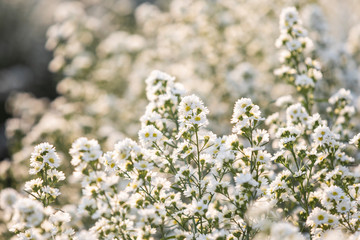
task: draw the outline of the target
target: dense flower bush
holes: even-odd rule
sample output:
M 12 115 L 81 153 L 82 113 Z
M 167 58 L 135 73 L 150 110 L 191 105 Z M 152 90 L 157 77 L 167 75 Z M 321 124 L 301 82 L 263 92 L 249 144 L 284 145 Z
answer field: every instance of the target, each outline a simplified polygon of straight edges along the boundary
M 267 0 L 245 1 L 232 0 L 212 1 L 197 0 L 193 1 L 173 0 L 163 7 L 145 3 L 135 8 L 134 1 L 128 0 L 118 0 L 104 1 L 85 0 L 59 3 L 55 16 L 55 24 L 49 28 L 46 47 L 54 52 L 54 57 L 49 66 L 50 70 L 58 74 L 60 80 L 57 89 L 60 96 L 51 103 L 22 94 L 16 95 L 9 99 L 8 106 L 13 117 L 7 123 L 6 132 L 9 143 L 12 159 L 15 159 L 17 172 L 9 170 L 15 177 L 11 180 L 14 187 L 18 181 L 22 183 L 27 164 L 26 160 L 33 147 L 43 141 L 51 142 L 56 145 L 60 154 L 65 154 L 77 136 L 96 138 L 108 149 L 116 142 L 126 136 L 135 137 L 139 127 L 138 120 L 146 105 L 143 80 L 154 69 L 162 69 L 177 77 L 189 91 L 195 93 L 205 100 L 212 113 L 209 117 L 210 129 L 219 134 L 227 134 L 232 129 L 228 121 L 231 115 L 231 110 L 228 106 L 234 103 L 239 96 L 252 98 L 268 114 L 278 110 L 268 101 L 282 96 L 284 91 L 292 93 L 292 89 L 288 87 L 273 74 L 273 69 L 277 68 L 276 51 L 273 44 L 278 34 L 278 17 L 282 7 L 291 3 L 287 1 L 276 1 L 270 4 Z M 300 1 L 293 0 L 304 14 L 304 23 L 315 42 L 310 55 L 318 56 L 323 68 L 325 82 L 320 82 L 317 90 L 319 99 L 326 99 L 338 89 L 344 87 L 354 89 L 353 94 L 358 94 L 357 69 L 357 54 L 356 27 L 349 35 L 349 41 L 345 44 L 332 36 L 324 12 L 331 11 L 330 4 L 319 2 L 315 5 L 312 1 Z M 343 35 L 347 35 L 347 29 L 342 27 Z M 33 110 L 35 102 L 41 106 Z M 355 13 L 358 5 L 354 4 L 353 8 Z M 7 181 L 1 178 L 0 185 Z
M 262 113 L 260 107 L 252 102 L 263 101 L 260 97 L 255 100 L 243 97 L 236 100 L 231 119 L 232 134 L 215 134 L 211 129 L 210 111 L 198 96 L 186 92 L 185 87 L 168 74 L 155 69 L 146 80 L 146 95 L 148 102 L 144 115 L 140 118 L 141 128 L 138 134 L 138 142 L 125 137 L 114 145 L 112 150 L 103 151 L 99 141 L 82 136 L 73 142 L 70 149 L 71 165 L 61 160 L 67 157 L 58 153 L 50 143 L 42 143 L 36 146 L 31 156 L 29 174 L 35 176 L 25 183 L 22 194 L 11 188 L 3 189 L 0 194 L 0 204 L 7 227 L 20 239 L 334 239 L 358 239 L 360 235 L 360 197 L 359 168 L 357 158 L 360 141 L 360 135 L 353 121 L 357 118 L 352 94 L 349 90 L 341 89 L 329 96 L 330 86 L 324 90 L 321 86 L 325 86 L 321 65 L 315 58 L 317 50 L 294 7 L 284 8 L 280 15 L 280 35 L 276 42 L 276 47 L 281 48 L 280 61 L 282 65 L 273 71 L 279 81 L 287 82 L 293 94 L 280 97 Z M 82 82 L 73 80 L 95 76 L 100 67 L 119 67 L 105 64 L 105 60 L 91 57 L 91 50 L 81 49 L 82 55 L 67 55 L 79 48 L 76 41 L 97 41 L 90 36 L 95 28 L 102 32 L 95 19 L 87 19 L 79 6 L 61 17 L 59 21 L 69 18 L 75 26 L 80 26 L 84 32 L 72 32 L 70 39 L 76 38 L 75 45 L 64 44 L 52 34 L 56 30 L 49 30 L 49 45 L 57 48 L 51 68 L 63 69 L 68 78 L 60 83 L 59 89 L 75 98 L 80 96 L 78 104 L 86 105 L 87 97 L 93 100 L 95 92 L 101 91 L 105 98 L 111 97 L 97 85 L 97 81 Z M 139 36 L 119 32 L 113 34 L 95 49 L 106 58 L 116 57 L 116 51 L 129 51 L 129 57 L 140 49 L 138 44 L 147 42 Z M 89 125 L 97 129 L 105 126 L 112 118 L 98 118 L 112 113 L 111 108 L 97 103 L 98 108 L 93 106 L 87 109 L 90 113 L 95 109 L 95 120 L 88 116 Z M 57 132 L 76 135 L 87 128 L 62 129 L 66 124 L 58 124 Z M 240 72 L 248 72 L 244 76 L 254 78 L 248 64 L 243 63 L 233 69 Z M 114 39 L 130 37 L 131 46 L 111 45 Z M 74 109 L 66 109 L 67 100 L 61 98 L 56 105 L 71 114 Z M 155 12 L 153 6 L 143 5 L 141 10 L 148 14 Z M 107 102 L 116 110 L 118 98 L 114 97 Z M 204 44 L 204 51 L 208 53 L 207 60 L 218 62 L 211 57 L 213 51 L 205 50 L 208 46 Z M 176 11 L 183 9 L 180 1 L 174 1 Z M 149 30 L 153 28 L 153 21 L 143 21 Z M 161 45 L 165 55 L 175 53 Z M 65 148 L 60 141 L 53 145 Z M 211 71 L 206 67 L 204 73 L 211 75 Z M 110 71 L 109 77 L 118 77 Z M 201 25 L 206 33 L 212 32 Z M 66 21 L 53 27 L 61 27 Z M 202 1 L 195 1 L 200 7 Z M 89 42 L 83 46 L 92 47 Z M 215 90 L 213 97 L 219 97 Z M 229 73 L 229 78 L 237 74 Z M 225 124 L 222 120 L 215 123 Z

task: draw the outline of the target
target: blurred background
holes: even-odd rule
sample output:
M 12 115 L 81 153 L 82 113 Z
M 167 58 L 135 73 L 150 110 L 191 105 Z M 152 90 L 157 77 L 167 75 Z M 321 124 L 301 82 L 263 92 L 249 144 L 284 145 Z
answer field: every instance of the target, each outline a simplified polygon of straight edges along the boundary
M 98 139 L 105 150 L 111 149 L 114 143 L 126 136 L 136 138 L 140 125 L 139 119 L 144 112 L 147 103 L 144 80 L 154 68 L 172 74 L 184 85 L 188 92 L 198 94 L 210 109 L 212 131 L 218 134 L 228 134 L 231 128 L 229 122 L 234 102 L 241 97 L 251 97 L 255 103 L 266 110 L 265 116 L 276 109 L 275 100 L 286 93 L 292 94 L 292 88 L 275 77 L 272 71 L 279 67 L 279 50 L 273 45 L 279 34 L 279 14 L 284 7 L 296 6 L 314 44 L 313 50 L 310 54 L 321 62 L 324 79 L 317 88 L 320 96 L 328 97 L 342 87 L 351 89 L 355 100 L 359 96 L 360 34 L 360 2 L 356 0 L 254 0 L 250 1 L 244 0 L 88 0 L 76 1 L 54 0 L 0 0 L 0 105 L 0 188 L 8 186 L 16 188 L 28 177 L 27 164 L 34 145 L 46 141 L 53 143 L 64 159 L 69 159 L 68 150 L 74 140 L 82 136 Z
M 0 0 L 0 29 L 1 33 L 0 40 L 0 140 L 0 159 L 10 158 L 5 133 L 5 123 L 8 118 L 12 116 L 10 111 L 6 105 L 7 99 L 17 93 L 21 92 L 28 93 L 37 98 L 45 98 L 52 100 L 58 95 L 56 91 L 56 84 L 60 77 L 48 71 L 48 66 L 53 56 L 52 51 L 45 48 L 46 38 L 46 31 L 54 22 L 54 15 L 57 8 L 64 1 L 58 0 Z M 134 8 L 144 2 L 156 3 L 152 0 L 130 0 L 118 2 L 124 5 L 125 13 L 130 18 L 134 18 L 133 13 Z M 128 28 L 135 28 L 133 21 Z M 163 5 L 159 0 L 156 5 Z
M 1 0 L 0 3 L 0 29 L 1 33 L 0 42 L 0 137 L 0 158 L 9 157 L 5 135 L 5 120 L 11 116 L 6 110 L 6 100 L 13 92 L 30 92 L 39 97 L 46 97 L 53 99 L 56 95 L 55 82 L 47 67 L 52 57 L 51 53 L 44 48 L 46 40 L 45 34 L 47 28 L 52 22 L 52 13 L 57 4 L 50 1 L 22 1 L 18 0 L 12 1 Z M 50 11 L 43 11 L 48 8 Z

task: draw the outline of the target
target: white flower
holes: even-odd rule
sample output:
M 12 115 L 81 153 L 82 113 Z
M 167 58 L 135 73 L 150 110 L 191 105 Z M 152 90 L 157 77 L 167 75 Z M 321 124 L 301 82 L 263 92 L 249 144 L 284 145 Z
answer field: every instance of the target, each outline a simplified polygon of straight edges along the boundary
M 360 133 L 359 133 L 353 137 L 349 142 L 349 144 L 353 144 L 354 145 L 358 148 L 360 147 L 360 140 L 359 142 L 360 138 Z
M 285 30 L 291 27 L 295 24 L 299 22 L 298 12 L 297 11 L 295 7 L 288 7 L 283 9 L 280 15 L 280 28 Z
M 253 133 L 253 134 L 252 138 L 255 143 L 260 146 L 261 145 L 262 145 L 266 144 L 269 140 L 269 134 L 266 130 L 262 129 L 256 129 Z
M 47 177 L 51 179 L 54 182 L 56 177 L 56 181 L 62 181 L 65 180 L 65 176 L 63 172 L 61 171 L 59 171 L 55 169 L 49 169 L 47 172 Z
M 291 105 L 287 108 L 286 113 L 287 124 L 289 125 L 293 125 L 299 123 L 306 124 L 309 119 L 309 116 L 305 108 L 299 103 Z
M 58 211 L 54 214 L 50 215 L 49 220 L 49 221 L 55 225 L 59 225 L 65 223 L 70 222 L 71 218 L 70 214 L 62 211 Z
M 271 227 L 270 240 L 281 240 L 279 239 L 288 240 L 305 240 L 305 237 L 302 236 L 297 228 L 289 223 L 285 222 L 279 222 L 271 225 Z
M 233 128 L 233 133 L 242 134 L 242 133 L 243 128 L 249 127 L 253 122 L 254 120 L 258 121 L 263 120 L 265 119 L 261 117 L 261 111 L 259 110 L 259 106 L 253 104 L 250 98 L 242 98 L 238 100 L 235 104 L 231 121 L 231 123 L 235 123 L 235 125 Z
M 152 144 L 157 142 L 162 139 L 163 136 L 161 132 L 152 125 L 148 125 L 140 130 L 139 133 L 139 139 L 142 145 L 146 147 L 147 146 L 151 146 Z
M 247 173 L 243 174 L 238 174 L 235 178 L 235 182 L 240 185 L 245 184 L 243 183 L 247 183 L 253 186 L 257 186 L 259 185 L 258 182 L 255 181 L 250 173 Z
M 292 40 L 286 42 L 286 45 L 289 51 L 295 51 L 301 48 L 302 46 L 302 45 L 300 41 L 296 39 L 292 39 Z
M 176 138 L 180 138 L 184 133 L 190 129 L 200 127 L 204 127 L 208 125 L 208 121 L 206 117 L 206 116 L 209 112 L 209 110 L 204 106 L 202 101 L 196 96 L 194 95 L 189 95 L 191 96 L 187 96 L 183 97 L 180 103 L 178 108 L 179 114 L 179 118 L 180 128 Z
M 336 141 L 338 138 L 338 136 L 333 133 L 328 127 L 324 125 L 320 125 L 314 130 L 313 137 L 314 141 L 316 146 L 322 146 L 326 144 L 330 145 L 331 146 L 337 145 L 339 143 Z
M 191 209 L 193 213 L 196 213 L 203 214 L 207 211 L 208 207 L 208 203 L 207 205 L 203 200 L 197 201 L 194 199 L 192 203 Z
M 59 190 L 59 189 L 48 186 L 45 186 L 41 188 L 42 192 L 44 192 L 44 193 L 49 195 L 54 198 L 55 198 L 61 194 Z
M 25 184 L 25 188 L 24 189 L 29 192 L 35 191 L 36 192 L 42 187 L 43 181 L 41 178 L 37 178 L 26 182 Z
M 336 186 L 329 186 L 324 192 L 325 196 L 323 196 L 329 198 L 338 202 L 338 201 L 346 199 L 345 198 L 345 194 L 343 190 L 340 187 Z
M 329 102 L 329 103 L 333 105 L 337 102 L 341 100 L 345 101 L 348 104 L 352 102 L 352 98 L 350 90 L 346 90 L 343 88 L 341 89 L 330 97 Z
M 153 70 L 150 75 L 145 81 L 146 81 L 147 87 L 146 91 L 147 93 L 147 98 L 151 101 L 155 101 L 153 100 L 157 99 L 160 94 L 164 94 L 164 92 L 160 92 L 164 84 L 165 86 L 166 87 L 172 85 L 175 79 L 176 78 L 158 70 Z
M 17 236 L 19 240 L 32 240 L 43 239 L 41 235 L 41 234 L 38 233 L 37 229 L 27 229 L 26 231 L 18 234 Z
M 261 163 L 265 163 L 269 162 L 271 158 L 271 154 L 266 151 L 259 151 L 257 155 L 257 161 Z
M 116 152 L 117 152 L 120 159 L 125 159 L 129 158 L 132 154 L 138 155 L 141 151 L 141 149 L 136 142 L 128 138 L 125 139 L 115 144 L 114 148 Z
M 46 142 L 45 142 L 43 143 L 42 143 L 34 147 L 34 150 L 32 156 L 36 157 L 36 156 L 45 154 L 49 152 L 53 152 L 55 150 L 53 146 L 53 145 L 50 144 Z
M 100 158 L 101 162 L 105 165 L 106 169 L 106 171 L 110 171 L 111 172 L 117 170 L 119 167 L 119 153 L 116 151 L 108 151 Z
M 60 166 L 60 159 L 56 153 L 54 152 L 50 152 L 48 153 L 44 156 L 43 157 L 45 163 L 48 163 L 51 168 L 56 168 Z
M 242 98 L 238 100 L 237 101 L 235 104 L 233 113 L 231 123 L 237 123 L 244 115 L 247 111 L 247 109 L 251 107 L 252 106 L 252 102 L 251 99 L 247 98 Z
M 74 142 L 69 152 L 72 157 L 71 164 L 75 166 L 79 165 L 82 161 L 87 162 L 98 160 L 102 154 L 98 141 L 93 139 L 91 140 L 86 139 L 88 138 L 82 137 L 81 137 Z
M 294 143 L 299 136 L 300 136 L 301 132 L 297 127 L 293 126 L 289 126 L 284 128 L 279 128 L 276 134 L 276 137 L 280 138 L 280 143 L 279 141 L 280 148 L 286 148 L 289 143 Z
M 284 95 L 286 96 L 282 96 L 277 99 L 275 103 L 275 105 L 279 107 L 284 106 L 285 106 L 294 102 L 294 100 L 292 96 L 290 95 Z
M 311 213 L 306 221 L 307 225 L 311 226 L 315 226 L 315 227 L 320 225 L 325 224 L 327 223 L 330 215 L 329 213 L 317 207 L 311 212 Z
M 302 26 L 296 25 L 298 26 L 294 26 L 292 29 L 292 34 L 294 34 L 296 38 L 306 37 L 308 34 L 306 30 L 306 28 L 305 30 Z
M 351 202 L 348 200 L 345 200 L 341 201 L 338 205 L 337 203 L 336 209 L 338 213 L 342 213 L 345 214 L 349 212 L 351 208 Z
M 141 162 L 136 162 L 134 163 L 134 167 L 139 170 L 144 170 L 148 171 L 152 169 L 154 164 L 146 161 L 139 161 Z
M 29 173 L 34 175 L 42 170 L 47 163 L 50 168 L 55 168 L 59 167 L 60 163 L 60 159 L 57 154 L 54 147 L 48 143 L 41 143 L 35 147 L 30 159 L 30 163 L 31 169 L 30 167 Z
M 315 85 L 314 80 L 309 77 L 305 74 L 300 74 L 302 75 L 297 75 L 295 81 L 295 85 L 298 86 L 307 88 L 310 87 L 314 87 Z
M 27 198 L 22 198 L 17 201 L 14 206 L 15 210 L 19 212 L 20 215 L 25 222 L 26 225 L 30 227 L 38 226 L 43 220 L 44 219 L 43 208 L 42 204 L 36 200 L 31 199 Z
M 0 208 L 5 209 L 11 208 L 13 205 L 19 198 L 20 197 L 18 192 L 15 190 L 11 188 L 5 188 L 0 191 Z
M 96 203 L 95 199 L 91 198 L 92 197 L 83 196 L 80 201 L 78 208 L 78 210 L 80 214 L 84 213 L 86 209 L 92 209 L 90 208 L 95 209 L 96 207 Z

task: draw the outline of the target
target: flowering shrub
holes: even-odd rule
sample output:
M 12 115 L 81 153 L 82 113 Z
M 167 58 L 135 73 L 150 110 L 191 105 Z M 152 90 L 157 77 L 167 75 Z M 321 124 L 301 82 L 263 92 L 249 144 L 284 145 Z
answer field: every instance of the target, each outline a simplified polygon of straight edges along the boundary
M 116 143 L 111 151 L 103 151 L 97 140 L 81 137 L 74 141 L 69 151 L 73 172 L 65 179 L 65 175 L 60 169 L 61 159 L 51 144 L 45 143 L 36 146 L 31 156 L 29 173 L 37 177 L 25 183 L 23 195 L 12 189 L 3 189 L 0 194 L 0 207 L 4 211 L 3 218 L 10 230 L 20 239 L 327 239 L 335 236 L 341 239 L 358 239 L 360 235 L 360 188 L 358 163 L 355 159 L 360 143 L 360 135 L 355 131 L 351 121 L 355 115 L 351 92 L 342 88 L 328 99 L 327 111 L 315 112 L 322 107 L 317 98 L 317 86 L 323 79 L 319 62 L 310 58 L 312 43 L 294 7 L 283 9 L 280 18 L 280 35 L 275 45 L 283 50 L 280 56 L 281 67 L 275 70 L 275 75 L 293 87 L 299 102 L 288 96 L 280 98 L 275 103 L 280 109 L 267 117 L 249 97 L 236 100 L 231 119 L 232 135 L 217 135 L 209 130 L 209 110 L 198 96 L 187 94 L 183 85 L 175 82 L 175 78 L 166 73 L 154 70 L 146 80 L 146 95 L 149 102 L 141 119 L 141 128 L 138 134 L 139 142 L 126 138 Z M 63 192 L 59 186 L 64 181 L 80 191 L 79 197 L 73 201 L 61 200 Z
M 57 8 L 53 25 L 48 30 L 46 47 L 55 54 L 48 68 L 60 78 L 57 89 L 60 96 L 51 103 L 22 94 L 15 95 L 9 101 L 9 108 L 13 117 L 7 123 L 6 131 L 13 163 L 19 171 L 10 173 L 15 176 L 12 180 L 14 186 L 23 181 L 27 165 L 26 160 L 33 147 L 43 141 L 51 142 L 56 145 L 59 154 L 65 154 L 77 136 L 84 136 L 98 139 L 101 144 L 109 150 L 117 141 L 125 136 L 135 137 L 139 127 L 138 120 L 142 114 L 146 103 L 144 99 L 144 86 L 142 82 L 152 69 L 163 69 L 175 76 L 192 92 L 204 99 L 212 113 L 209 117 L 210 129 L 219 134 L 227 134 L 231 129 L 228 119 L 231 115 L 231 110 L 228 106 L 234 103 L 239 96 L 250 97 L 268 114 L 278 110 L 269 104 L 269 99 L 276 99 L 282 95 L 284 90 L 292 92 L 283 82 L 273 75 L 273 69 L 277 67 L 276 50 L 272 45 L 277 36 L 278 16 L 282 7 L 292 3 L 287 0 L 276 1 L 270 4 L 267 0 L 246 1 L 232 0 L 211 1 L 201 0 L 177 0 L 167 1 L 164 7 L 145 3 L 135 7 L 133 0 L 113 0 L 105 1 L 83 0 L 81 1 L 63 1 Z M 326 15 L 334 6 L 325 2 L 303 1 L 292 0 L 300 9 L 304 16 L 304 23 L 314 41 L 312 55 L 317 56 L 322 64 L 326 81 L 318 83 L 318 98 L 325 99 L 340 87 L 353 88 L 353 94 L 358 94 L 357 69 L 357 54 L 356 27 L 351 33 L 348 43 L 334 39 L 330 32 L 334 30 L 326 23 L 332 20 L 333 14 Z M 347 28 L 341 27 L 342 35 L 347 36 Z M 356 14 L 357 4 L 351 4 Z

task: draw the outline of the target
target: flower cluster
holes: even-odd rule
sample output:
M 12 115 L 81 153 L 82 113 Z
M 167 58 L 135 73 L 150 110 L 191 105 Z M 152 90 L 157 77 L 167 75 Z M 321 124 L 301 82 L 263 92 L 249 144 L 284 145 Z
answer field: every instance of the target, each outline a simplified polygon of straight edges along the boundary
M 37 175 L 38 178 L 29 181 L 25 183 L 25 188 L 24 190 L 36 199 L 41 201 L 46 206 L 55 200 L 60 194 L 60 190 L 56 187 L 59 181 L 65 180 L 65 176 L 63 172 L 56 169 L 60 166 L 60 159 L 56 152 L 54 147 L 48 143 L 43 143 L 36 146 L 31 156 L 30 163 L 30 168 L 29 173 L 33 175 Z
M 265 120 L 260 116 L 261 113 L 259 109 L 259 106 L 253 104 L 251 100 L 247 98 L 243 98 L 238 100 L 235 104 L 234 108 L 234 112 L 232 116 L 231 123 L 235 123 L 233 130 L 234 133 L 241 134 L 245 131 L 249 129 L 251 132 L 251 129 L 255 128 L 256 124 L 261 120 Z
M 283 66 L 275 71 L 275 74 L 295 86 L 297 91 L 303 96 L 304 105 L 308 112 L 313 104 L 313 93 L 316 82 L 322 79 L 319 62 L 313 60 L 305 55 L 306 51 L 309 51 L 313 45 L 311 40 L 308 37 L 307 31 L 303 27 L 299 18 L 297 10 L 293 7 L 290 7 L 283 10 L 280 17 L 280 26 L 281 34 L 275 45 L 279 48 L 283 46 L 287 49 L 281 52 L 280 60 L 283 64 Z
M 329 119 L 325 120 L 318 113 L 312 114 L 315 102 L 310 103 L 309 100 L 313 99 L 314 83 L 311 91 L 302 91 L 297 84 L 302 75 L 296 75 L 295 84 L 289 80 L 290 84 L 294 85 L 302 96 L 302 102 L 289 106 L 286 111 L 286 124 L 281 124 L 280 120 L 275 119 L 267 122 L 271 124 L 275 122 L 279 125 L 286 125 L 277 129 L 278 144 L 281 150 L 276 153 L 273 158 L 275 162 L 280 163 L 284 169 L 270 185 L 269 196 L 283 206 L 289 216 L 299 223 L 300 228 L 308 229 L 312 239 L 323 239 L 332 229 L 343 229 L 352 234 L 357 233 L 359 226 L 359 220 L 357 219 L 358 205 L 356 173 L 352 172 L 351 166 L 356 160 L 349 155 L 343 138 L 348 139 L 348 132 L 351 128 L 349 122 L 355 111 L 351 105 L 351 97 L 350 92 L 342 89 L 329 98 Z M 282 26 L 291 36 L 299 23 L 298 14 L 294 8 L 283 9 L 282 18 Z M 304 58 L 299 55 L 293 55 L 291 48 L 290 59 L 294 60 L 292 73 L 297 74 L 300 66 L 309 65 L 310 60 Z M 357 135 L 349 142 L 356 145 Z M 299 204 L 295 207 L 291 205 L 295 202 Z
M 63 210 L 57 211 L 49 205 L 57 200 L 56 198 L 61 194 L 57 187 L 59 182 L 65 180 L 64 173 L 56 169 L 60 164 L 60 160 L 53 146 L 48 143 L 43 143 L 36 146 L 31 156 L 30 163 L 30 169 L 29 173 L 39 177 L 25 183 L 24 191 L 29 194 L 28 197 L 24 197 L 14 190 L 9 188 L 1 191 L 0 196 L 1 200 L 0 207 L 4 209 L 6 217 L 10 224 L 9 230 L 17 235 L 18 239 L 47 239 L 51 238 L 68 239 L 70 240 L 75 233 L 73 229 L 66 225 L 71 219 L 70 215 Z
M 246 1 L 239 4 L 238 0 L 209 1 L 199 0 L 173 0 L 162 3 L 156 1 L 152 4 L 148 2 L 138 5 L 133 0 L 83 1 L 62 1 L 54 3 L 38 4 L 34 0 L 30 2 L 14 2 L 8 3 L 28 10 L 33 3 L 38 10 L 49 12 L 48 16 L 40 15 L 46 19 L 51 15 L 55 19 L 42 21 L 40 25 L 52 23 L 48 31 L 46 48 L 54 53 L 49 67 L 58 81 L 57 88 L 58 97 L 52 101 L 22 93 L 15 94 L 8 99 L 7 108 L 12 118 L 7 121 L 6 132 L 10 155 L 14 161 L 1 163 L 0 184 L 5 188 L 11 180 L 11 185 L 20 188 L 19 182 L 24 182 L 28 166 L 26 161 L 34 146 L 44 141 L 53 143 L 60 154 L 66 154 L 74 139 L 80 136 L 96 139 L 108 149 L 125 136 L 136 138 L 140 124 L 138 120 L 143 113 L 145 98 L 145 86 L 142 82 L 152 69 L 163 69 L 175 76 L 193 93 L 204 99 L 212 114 L 208 116 L 209 128 L 218 134 L 227 134 L 232 127 L 228 120 L 232 113 L 230 105 L 241 97 L 250 97 L 267 114 L 276 110 L 269 100 L 278 98 L 291 89 L 272 74 L 277 65 L 275 59 L 276 51 L 272 44 L 277 36 L 278 12 L 290 2 L 282 0 L 270 3 L 266 0 Z M 332 8 L 343 12 L 350 8 L 313 0 L 305 0 L 295 4 L 303 17 L 303 25 L 315 43 L 310 56 L 317 58 L 321 63 L 326 80 L 317 82 L 318 99 L 326 99 L 338 88 L 353 89 L 354 105 L 359 94 L 358 75 L 357 26 L 348 31 L 347 27 L 338 28 L 327 23 L 344 21 L 332 13 Z M 64 160 L 64 170 L 66 174 L 71 164 Z M 347 14 L 356 13 L 356 7 L 352 6 Z M 348 22 L 356 22 L 357 15 L 352 15 Z M 334 32 L 341 33 L 341 38 L 333 37 Z M 156 120 L 158 115 L 152 114 L 152 120 Z M 37 11 L 30 11 L 35 17 Z
M 273 102 L 280 110 L 272 113 L 272 107 L 260 110 L 257 99 L 241 98 L 235 102 L 231 120 L 233 127 L 232 135 L 218 135 L 209 128 L 212 122 L 208 109 L 198 95 L 185 95 L 184 87 L 168 74 L 155 69 L 146 80 L 146 93 L 149 103 L 141 120 L 141 128 L 138 132 L 138 141 L 123 137 L 110 149 L 101 135 L 99 141 L 85 136 L 74 141 L 70 149 L 69 186 L 74 186 L 74 200 L 68 202 L 60 195 L 55 197 L 42 192 L 43 187 L 57 189 L 57 183 L 65 178 L 57 168 L 63 165 L 52 146 L 46 143 L 36 146 L 30 162 L 30 174 L 37 174 L 38 178 L 27 183 L 25 187 L 30 194 L 27 198 L 12 189 L 3 189 L 0 194 L 0 204 L 7 227 L 21 239 L 162 239 L 215 239 L 219 240 L 252 239 L 326 239 L 335 234 L 340 239 L 355 239 L 359 237 L 360 186 L 358 161 L 359 133 L 350 123 L 356 117 L 349 91 L 341 90 L 323 101 L 319 101 L 316 90 L 318 81 L 322 76 L 318 62 L 305 57 L 310 46 L 310 41 L 295 8 L 285 8 L 280 16 L 281 36 L 277 44 L 286 48 L 282 58 L 284 66 L 276 71 L 301 97 L 300 102 L 288 95 Z M 216 36 L 216 30 L 204 26 L 205 19 L 198 18 L 202 11 L 213 12 L 200 1 L 173 1 L 170 10 L 175 18 L 174 25 L 185 30 L 165 38 L 167 32 L 162 28 L 156 54 L 151 51 L 140 56 L 148 61 L 156 56 L 162 59 L 177 59 L 171 48 L 158 49 L 180 39 L 187 39 L 183 34 L 196 35 L 195 29 L 201 32 L 198 41 L 205 35 Z M 119 45 L 119 40 L 130 36 L 117 31 L 97 46 L 97 54 L 105 59 L 123 56 L 125 49 L 136 55 L 136 47 Z M 139 7 L 136 18 L 140 19 L 144 32 L 151 36 L 155 22 L 169 21 L 169 15 L 158 13 L 159 9 L 147 4 Z M 212 54 L 211 45 L 203 42 L 200 49 L 194 39 L 192 48 L 183 48 L 184 53 L 205 55 L 208 62 L 204 63 L 205 73 L 218 66 L 217 55 Z M 72 11 L 64 11 L 63 25 L 79 26 L 94 23 L 79 6 Z M 74 78 L 94 75 L 93 69 L 99 70 L 100 61 L 78 68 L 72 68 L 64 64 L 66 74 Z M 225 36 L 232 36 L 239 28 L 230 30 L 232 21 L 239 20 L 217 16 Z M 85 39 L 92 28 L 84 28 L 85 35 L 68 35 L 68 41 L 77 43 Z M 178 24 L 179 19 L 184 22 L 197 18 L 197 28 L 188 28 L 186 24 Z M 227 62 L 235 72 L 227 76 L 234 79 L 237 72 L 250 72 Z M 231 0 L 216 3 L 230 11 Z M 106 125 L 103 120 L 95 121 L 88 126 Z M 110 108 L 98 115 L 89 108 L 89 113 L 98 116 L 105 116 Z M 91 51 L 91 44 L 84 46 L 85 51 Z M 101 30 L 93 38 L 100 40 Z M 181 12 L 190 11 L 185 19 Z M 80 58 L 73 67 L 80 63 L 85 60 Z M 332 111 L 320 111 L 324 106 Z M 75 59 L 64 54 L 68 61 Z M 111 130 L 101 130 L 110 135 Z M 133 42 L 139 39 L 132 35 Z M 141 68 L 141 64 L 136 62 L 136 66 Z M 63 45 L 59 39 L 56 44 Z M 222 50 L 231 52 L 232 48 Z M 109 100 L 109 105 L 116 103 Z

